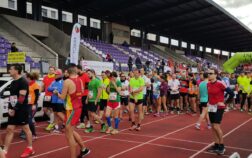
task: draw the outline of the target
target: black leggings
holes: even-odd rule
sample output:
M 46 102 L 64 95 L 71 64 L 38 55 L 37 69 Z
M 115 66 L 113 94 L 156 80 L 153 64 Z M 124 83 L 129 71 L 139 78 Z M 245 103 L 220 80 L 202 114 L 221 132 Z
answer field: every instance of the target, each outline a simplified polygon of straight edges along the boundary
M 87 120 L 89 120 L 88 109 L 87 105 L 88 106 L 86 103 L 87 96 L 83 96 L 82 99 L 82 112 L 80 118 L 80 122 L 83 123 L 84 123 L 84 118 L 86 117 Z
M 242 110 L 245 103 L 246 99 L 247 98 L 248 108 L 250 109 L 251 105 L 251 101 L 249 96 L 248 99 L 247 97 L 247 93 L 242 93 L 242 99 L 241 104 L 241 108 Z
M 29 127 L 31 131 L 33 136 L 37 136 L 36 133 L 35 127 L 33 121 L 34 115 L 35 117 L 36 109 L 33 113 L 32 109 L 32 105 L 29 105 Z

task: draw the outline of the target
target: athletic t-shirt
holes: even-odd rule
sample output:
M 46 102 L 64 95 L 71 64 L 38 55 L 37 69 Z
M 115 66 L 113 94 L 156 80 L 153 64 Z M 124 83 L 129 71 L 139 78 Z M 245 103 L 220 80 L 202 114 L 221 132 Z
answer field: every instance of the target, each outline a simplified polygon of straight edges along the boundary
M 10 85 L 10 102 L 9 107 L 10 109 L 14 109 L 18 110 L 27 109 L 28 104 L 28 100 L 29 88 L 27 80 L 24 78 L 22 77 L 16 80 L 13 80 Z M 27 94 L 26 92 L 25 98 L 23 104 L 20 104 L 18 101 L 18 100 L 20 93 L 21 90 L 26 90 Z
M 180 84 L 179 80 L 175 79 L 176 80 L 171 79 L 173 80 L 169 80 L 168 83 L 169 88 L 171 89 L 170 94 L 179 94 L 179 88 Z
M 121 81 L 122 87 L 122 88 L 126 88 L 126 90 L 121 90 L 121 97 L 128 97 L 129 95 L 129 89 L 128 91 L 129 86 L 129 82 L 130 81 L 126 80 L 122 82 Z
M 81 80 L 83 84 L 84 88 L 84 93 L 81 95 L 86 96 L 88 95 L 88 83 L 90 82 L 90 78 L 89 78 L 87 73 L 84 73 L 79 76 L 79 77 Z
M 233 78 L 230 78 L 230 86 L 231 90 L 235 90 L 235 87 L 237 83 L 237 79 L 235 78 L 231 79 Z
M 160 88 L 161 82 L 157 81 L 158 82 L 154 82 L 153 85 L 153 95 L 160 95 Z
M 135 77 L 134 77 L 130 79 L 130 87 L 134 90 L 132 91 L 136 90 L 145 85 L 144 80 L 144 79 L 140 77 L 136 79 Z M 142 91 L 140 92 L 134 96 L 130 95 L 130 98 L 132 99 L 136 98 L 134 99 L 140 99 L 138 100 L 143 99 L 143 91 Z
M 209 82 L 205 81 L 202 81 L 199 86 L 200 101 L 202 103 L 207 103 L 208 101 L 208 94 L 207 83 Z
M 45 90 L 45 96 L 52 96 L 53 93 L 48 91 L 48 88 L 55 79 L 55 75 L 48 75 L 44 77 L 43 82 Z
M 120 95 L 116 90 L 113 84 L 110 82 L 109 84 L 110 88 L 109 99 L 110 102 L 120 102 Z M 116 83 L 117 87 L 122 87 L 121 81 L 119 80 L 117 80 Z
M 102 87 L 101 81 L 99 79 L 95 78 L 91 80 L 88 85 L 88 91 L 89 89 L 88 97 L 88 101 L 91 102 L 95 102 L 96 98 L 97 98 L 98 90 L 98 89 Z M 99 102 L 99 99 L 98 100 Z
M 109 98 L 109 96 L 106 90 L 107 86 L 111 83 L 110 82 L 109 78 L 106 78 L 101 80 L 102 88 L 103 88 L 102 91 L 100 99 L 104 99 L 105 100 Z
M 189 80 L 185 79 L 180 79 L 180 93 L 188 93 L 189 84 Z
M 36 98 L 35 94 L 35 90 L 39 90 L 40 88 L 38 84 L 39 83 L 34 82 L 33 84 L 29 85 L 29 91 L 28 100 L 28 104 L 33 105 L 35 102 L 35 98 Z
M 211 105 L 215 105 L 220 102 L 224 102 L 224 91 L 226 90 L 226 86 L 224 82 L 218 80 L 214 82 L 213 83 L 209 82 L 207 84 L 209 100 L 208 103 Z M 218 109 L 223 109 L 226 107 L 224 106 L 218 106 Z
M 147 87 L 146 86 L 147 84 L 151 84 L 151 82 L 149 78 L 144 75 L 142 77 L 144 80 L 145 86 L 144 84 L 143 94 L 146 95 L 147 91 Z

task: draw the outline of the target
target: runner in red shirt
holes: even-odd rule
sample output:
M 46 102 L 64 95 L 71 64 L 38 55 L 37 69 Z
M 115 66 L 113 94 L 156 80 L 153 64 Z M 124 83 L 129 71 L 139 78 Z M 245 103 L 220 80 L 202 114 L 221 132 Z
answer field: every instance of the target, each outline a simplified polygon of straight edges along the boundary
M 180 107 L 181 111 L 185 111 L 183 112 L 189 111 L 188 95 L 189 81 L 189 80 L 186 76 L 186 74 L 182 74 L 182 77 L 180 79 Z
M 55 79 L 55 72 L 56 68 L 52 66 L 50 66 L 49 69 L 48 75 L 46 75 L 43 79 L 42 85 L 41 87 L 41 91 L 46 93 L 45 94 L 43 104 L 43 108 L 45 113 L 50 119 L 50 123 L 46 128 L 47 131 L 49 131 L 53 129 L 54 127 L 54 114 L 52 108 L 51 102 L 52 92 L 50 92 L 49 93 L 48 88 Z
M 207 150 L 209 151 L 207 152 L 214 152 L 221 155 L 225 153 L 225 148 L 223 142 L 223 133 L 220 127 L 224 111 L 224 110 L 226 106 L 225 104 L 231 102 L 234 95 L 234 94 L 231 89 L 226 87 L 225 83 L 217 80 L 217 76 L 218 72 L 216 69 L 209 69 L 208 73 L 209 77 L 209 81 L 207 85 L 208 89 L 208 109 L 210 121 L 212 125 L 212 128 L 214 140 L 215 144 Z M 224 94 L 225 90 L 229 95 L 229 97 L 225 103 L 224 99 Z
M 90 127 L 90 124 L 88 112 L 87 105 L 85 101 L 86 101 L 88 93 L 88 85 L 90 81 L 90 78 L 89 78 L 87 73 L 83 71 L 82 72 L 82 67 L 83 66 L 79 65 L 77 66 L 77 70 L 79 77 L 81 80 L 83 84 L 84 88 L 84 93 L 82 95 L 82 112 L 80 118 L 80 124 L 76 127 L 79 129 L 84 129 L 86 127 L 84 121 L 85 116 L 87 120 L 88 121 L 87 126 L 88 127 Z

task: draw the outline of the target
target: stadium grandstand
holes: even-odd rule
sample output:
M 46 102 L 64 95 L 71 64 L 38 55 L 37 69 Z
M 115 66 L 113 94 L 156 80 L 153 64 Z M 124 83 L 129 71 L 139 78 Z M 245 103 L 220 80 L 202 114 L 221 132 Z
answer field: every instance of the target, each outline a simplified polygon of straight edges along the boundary
M 48 101 L 44 100 L 51 84 L 46 87 L 47 80 L 42 78 L 46 74 L 55 70 L 55 76 L 65 74 L 61 70 L 69 69 L 65 73 L 70 72 L 73 58 L 73 31 L 79 33 L 80 39 L 77 51 L 77 65 L 81 72 L 85 70 L 91 79 L 94 71 L 100 79 L 108 71 L 114 71 L 115 74 L 109 72 L 109 78 L 119 78 L 124 76 L 133 78 L 136 69 L 143 75 L 150 76 L 148 87 L 145 78 L 142 86 L 154 93 L 153 86 L 156 80 L 167 81 L 167 88 L 162 99 L 160 87 L 160 100 L 156 99 L 157 104 L 155 117 L 148 115 L 152 109 L 133 109 L 139 116 L 138 125 L 132 119 L 133 115 L 128 116 L 130 109 L 124 109 L 119 131 L 110 132 L 118 135 L 113 137 L 96 134 L 80 134 L 87 144 L 87 149 L 76 140 L 80 144 L 82 157 L 90 152 L 88 147 L 91 146 L 92 153 L 88 156 L 98 158 L 130 157 L 135 158 L 141 155 L 147 157 L 216 157 L 215 151 L 211 153 L 206 150 L 215 143 L 210 139 L 211 133 L 200 130 L 200 134 L 193 128 L 197 120 L 193 117 L 173 115 L 174 110 L 178 114 L 190 112 L 190 116 L 196 116 L 200 84 L 195 80 L 204 81 L 203 75 L 217 74 L 214 70 L 222 73 L 217 76 L 226 83 L 219 82 L 217 88 L 223 87 L 220 91 L 228 89 L 225 95 L 226 99 L 224 103 L 232 96 L 233 106 L 227 108 L 225 115 L 228 119 L 224 120 L 222 140 L 218 145 L 220 149 L 222 144 L 224 148 L 216 153 L 227 157 L 247 157 L 252 153 L 251 142 L 245 138 L 251 138 L 251 122 L 252 74 L 252 30 L 212 0 L 0 0 L 0 74 L 6 74 L 16 62 L 21 64 L 26 73 L 38 72 L 41 78 L 38 82 L 43 82 L 42 87 L 45 97 L 36 104 L 44 103 L 40 110 L 51 120 L 51 114 L 60 120 L 60 112 L 55 111 L 50 113 L 49 107 L 44 106 Z M 48 125 L 44 122 L 39 122 L 36 127 L 38 138 L 34 144 L 36 153 L 31 151 L 26 157 L 41 157 L 69 158 L 70 154 L 67 142 L 63 138 L 64 130 L 58 133 L 53 133 L 58 125 L 54 120 Z M 106 111 L 106 115 L 88 109 L 87 115 L 97 123 L 101 125 L 102 130 L 111 123 Z M 228 92 L 231 82 L 225 80 L 231 73 L 235 73 L 237 77 L 245 72 L 250 74 L 250 79 L 239 79 L 247 84 L 237 83 L 230 93 Z M 9 104 L 10 101 L 3 101 L 7 90 L 11 92 L 8 80 L 0 78 L 0 104 Z M 15 137 L 13 147 L 8 150 L 8 157 L 12 158 L 20 156 L 20 144 L 25 145 Z M 185 74 L 187 83 L 186 90 L 188 94 L 185 98 L 180 94 L 182 78 Z M 0 123 L 8 123 L 1 121 L 11 115 L 7 107 L 1 109 L 7 112 L 0 112 Z M 136 97 L 128 98 L 135 93 L 147 93 L 142 89 L 138 92 L 132 91 L 126 100 L 138 105 Z M 48 93 L 52 96 L 55 95 L 64 102 L 65 98 L 55 89 Z M 140 133 L 128 133 L 128 118 L 134 129 Z M 111 93 L 104 81 L 100 86 L 106 87 L 101 93 L 102 97 L 106 92 Z M 145 121 L 140 125 L 141 115 L 140 110 L 144 112 Z M 121 85 L 114 81 L 115 93 L 119 93 L 117 89 Z M 174 82 L 170 84 L 168 80 L 172 80 L 174 74 L 179 83 Z M 139 97 L 147 104 L 153 99 Z M 85 132 L 89 133 L 93 132 L 90 123 Z M 168 124 L 177 124 L 168 129 L 164 126 Z M 41 129 L 47 126 L 52 134 Z M 240 136 L 239 132 L 244 132 L 244 136 L 239 139 L 234 139 Z M 190 94 L 191 85 L 197 87 Z M 188 135 L 179 132 L 183 130 L 188 130 Z M 91 87 L 86 81 L 85 90 Z M 240 114 L 244 111 L 248 111 L 250 115 Z M 116 116 L 112 122 L 120 122 Z M 188 110 L 183 112 L 183 106 L 187 106 Z M 146 133 L 139 132 L 146 127 Z M 223 138 L 227 144 L 225 149 L 223 143 Z M 101 98 L 105 102 L 111 98 Z M 148 124 L 155 125 L 148 129 Z M 7 154 L 7 150 L 4 146 L 3 151 Z M 219 121 L 212 124 L 221 125 Z M 86 98 L 82 103 L 90 101 Z M 215 127 L 208 124 L 209 129 Z M 1 129 L 0 133 L 4 134 L 4 129 Z M 219 102 L 215 106 L 219 109 Z M 154 120 L 162 114 L 160 119 Z M 75 27 L 77 23 L 81 28 Z M 178 92 L 178 97 L 173 93 Z M 93 104 L 98 104 L 96 99 Z M 49 125 L 54 125 L 51 130 Z M 219 125 L 217 131 L 221 131 Z M 0 146 L 4 145 L 0 140 Z M 68 93 L 70 90 L 63 89 Z M 232 121 L 235 116 L 237 120 Z M 29 145 L 26 152 L 30 150 Z M 172 89 L 173 85 L 177 90 Z M 85 117 L 82 110 L 82 117 Z M 77 85 L 77 80 L 73 83 Z M 71 98 L 70 93 L 67 98 Z M 175 98 L 170 98 L 172 94 Z

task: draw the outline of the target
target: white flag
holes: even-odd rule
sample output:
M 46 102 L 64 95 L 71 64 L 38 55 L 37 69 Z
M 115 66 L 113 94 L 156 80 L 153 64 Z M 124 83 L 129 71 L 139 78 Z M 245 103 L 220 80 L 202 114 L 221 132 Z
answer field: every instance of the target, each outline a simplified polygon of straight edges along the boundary
M 80 38 L 80 31 L 81 25 L 78 23 L 76 23 L 73 27 L 71 38 L 70 53 L 70 63 L 74 63 L 74 64 L 78 65 L 79 55 Z

